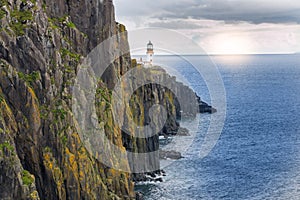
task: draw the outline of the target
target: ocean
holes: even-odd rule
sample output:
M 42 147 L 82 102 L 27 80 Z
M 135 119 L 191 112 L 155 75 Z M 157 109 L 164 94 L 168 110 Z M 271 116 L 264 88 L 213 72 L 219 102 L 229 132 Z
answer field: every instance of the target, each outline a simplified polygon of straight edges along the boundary
M 136 185 L 136 189 L 144 194 L 145 199 L 151 200 L 163 199 L 181 200 L 196 199 L 214 200 L 223 199 L 247 199 L 252 200 L 265 199 L 300 200 L 300 55 L 243 55 L 221 56 L 185 56 L 185 59 L 175 56 L 155 56 L 155 62 L 160 65 L 164 65 L 170 68 L 170 72 L 182 76 L 197 93 L 201 96 L 202 100 L 210 104 L 211 97 L 205 81 L 205 77 L 201 76 L 190 63 L 190 61 L 206 67 L 216 67 L 223 81 L 226 94 L 226 118 L 221 134 L 214 147 L 204 159 L 199 156 L 205 135 L 208 129 L 211 118 L 210 114 L 199 114 L 199 124 L 189 121 L 180 122 L 182 126 L 189 128 L 196 126 L 193 137 L 174 137 L 174 141 L 180 141 L 182 146 L 186 145 L 186 151 L 182 151 L 183 159 L 172 162 L 164 168 L 167 174 L 162 183 L 144 183 Z M 172 149 L 172 145 L 167 147 Z

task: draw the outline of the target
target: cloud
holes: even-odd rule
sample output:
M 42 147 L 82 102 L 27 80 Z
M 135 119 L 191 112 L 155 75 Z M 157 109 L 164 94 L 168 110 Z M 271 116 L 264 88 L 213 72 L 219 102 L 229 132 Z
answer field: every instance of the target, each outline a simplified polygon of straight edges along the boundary
M 206 28 L 207 26 L 200 25 L 196 23 L 190 22 L 185 20 L 181 20 L 169 21 L 161 20 L 163 21 L 151 22 L 147 25 L 150 27 L 162 28 L 173 29 L 193 29 Z
M 130 31 L 138 28 L 151 27 L 173 29 L 179 31 L 194 40 L 209 51 L 213 52 L 215 47 L 219 45 L 214 42 L 218 37 L 222 41 L 225 37 L 221 37 L 225 35 L 240 37 L 240 40 L 247 38 L 252 41 L 251 48 L 253 52 L 269 52 L 273 51 L 282 52 L 287 52 L 300 51 L 300 0 L 198 0 L 174 0 L 170 1 L 152 0 L 115 0 L 115 4 L 117 20 L 126 25 Z
M 130 16 L 134 19 L 143 16 L 147 16 L 148 18 L 163 19 L 186 19 L 190 18 L 195 19 L 204 19 L 228 21 L 245 21 L 256 24 L 263 23 L 300 23 L 300 1 L 296 0 L 287 0 L 283 1 L 279 0 L 247 0 L 249 1 L 241 0 L 171 0 L 173 1 L 149 0 L 116 0 L 118 14 L 122 16 Z

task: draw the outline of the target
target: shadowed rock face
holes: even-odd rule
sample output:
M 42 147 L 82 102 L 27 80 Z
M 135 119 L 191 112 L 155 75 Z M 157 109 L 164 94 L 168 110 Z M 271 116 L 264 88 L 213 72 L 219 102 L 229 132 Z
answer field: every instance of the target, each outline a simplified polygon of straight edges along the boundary
M 82 144 L 75 127 L 77 123 L 72 115 L 71 108 L 72 85 L 77 71 L 77 66 L 81 59 L 102 41 L 124 30 L 124 26 L 116 23 L 114 17 L 114 8 L 111 1 L 107 0 L 77 1 L 51 0 L 41 1 L 42 0 L 30 1 L 10 1 L 0 1 L 1 16 L 0 39 L 0 114 L 0 178 L 1 182 L 0 199 L 118 199 L 130 199 L 135 198 L 130 174 L 114 170 L 104 166 L 88 153 Z M 103 77 L 106 85 L 113 85 L 119 75 L 126 72 L 131 65 L 130 55 L 128 54 L 116 59 L 111 66 L 112 70 Z M 105 110 L 99 116 L 99 120 L 103 121 L 106 125 L 105 135 L 109 135 L 113 143 L 123 148 L 122 135 L 120 131 L 113 131 L 114 125 L 109 123 L 109 111 Z M 127 38 L 121 38 L 114 44 L 110 44 L 114 48 L 118 48 L 118 44 L 127 45 Z
M 117 58 L 115 52 L 121 47 L 129 48 L 124 26 L 115 22 L 113 5 L 111 0 L 73 0 L 69 1 L 61 0 L 10 0 L 6 1 L 0 0 L 0 16 L 1 20 L 0 33 L 0 182 L 0 199 L 135 199 L 132 176 L 128 173 L 120 172 L 105 166 L 87 151 L 80 138 L 76 127 L 78 123 L 74 118 L 71 111 L 72 105 L 72 87 L 78 70 L 77 66 L 86 55 L 101 42 L 108 38 L 121 32 L 125 34 L 117 40 L 113 40 L 105 54 L 112 56 L 115 60 L 104 74 L 98 86 L 101 92 L 96 94 L 98 122 L 103 124 L 105 135 L 117 146 L 121 149 L 133 152 L 151 152 L 158 149 L 158 136 L 145 139 L 138 139 L 123 133 L 112 119 L 112 112 L 110 108 L 111 91 L 120 76 L 124 74 L 131 68 L 136 66 L 132 61 L 129 53 Z M 135 103 L 131 107 L 132 114 L 140 125 L 148 123 L 148 112 L 141 114 L 141 110 L 148 111 L 153 102 L 158 102 L 167 108 L 168 118 L 162 134 L 173 134 L 178 131 L 179 125 L 176 121 L 176 98 L 170 92 L 164 93 L 164 89 L 158 85 L 151 84 L 141 88 L 133 97 Z M 110 162 L 116 165 L 121 164 L 131 166 L 127 159 L 112 158 Z M 153 165 L 159 167 L 159 158 L 154 158 Z M 129 117 L 125 114 L 124 119 Z

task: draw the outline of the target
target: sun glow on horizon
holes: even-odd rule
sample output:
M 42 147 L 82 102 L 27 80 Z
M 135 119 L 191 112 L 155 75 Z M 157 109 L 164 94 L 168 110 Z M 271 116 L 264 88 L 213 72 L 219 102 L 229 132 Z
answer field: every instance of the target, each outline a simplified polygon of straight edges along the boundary
M 225 34 L 223 35 L 217 35 L 212 37 L 211 40 L 211 47 L 209 51 L 210 52 L 214 54 L 228 55 L 243 54 L 250 54 L 254 52 L 253 49 L 253 41 L 248 37 L 243 36 L 238 34 Z

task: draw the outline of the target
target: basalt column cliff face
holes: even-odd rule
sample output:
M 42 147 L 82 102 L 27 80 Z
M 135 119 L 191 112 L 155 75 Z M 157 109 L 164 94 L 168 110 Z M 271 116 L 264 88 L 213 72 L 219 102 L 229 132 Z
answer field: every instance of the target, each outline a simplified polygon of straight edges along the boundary
M 102 41 L 109 37 L 125 30 L 124 26 L 116 23 L 114 17 L 114 8 L 111 0 L 93 0 L 89 1 L 81 0 L 72 1 L 60 0 L 0 0 L 0 16 L 1 20 L 0 29 L 0 127 L 0 199 L 131 199 L 135 198 L 130 174 L 117 171 L 104 166 L 88 153 L 78 136 L 71 110 L 71 92 L 78 64 L 90 51 Z M 130 55 L 128 54 L 116 59 L 102 79 L 108 87 L 112 87 L 118 76 L 126 72 L 131 65 Z M 114 131 L 110 112 L 103 110 L 99 114 L 99 119 L 105 123 L 105 134 L 109 136 L 112 142 L 125 150 L 122 139 L 121 131 Z M 110 45 L 117 50 L 119 43 L 127 44 L 127 38 L 124 37 Z M 103 101 L 101 95 L 99 101 Z

